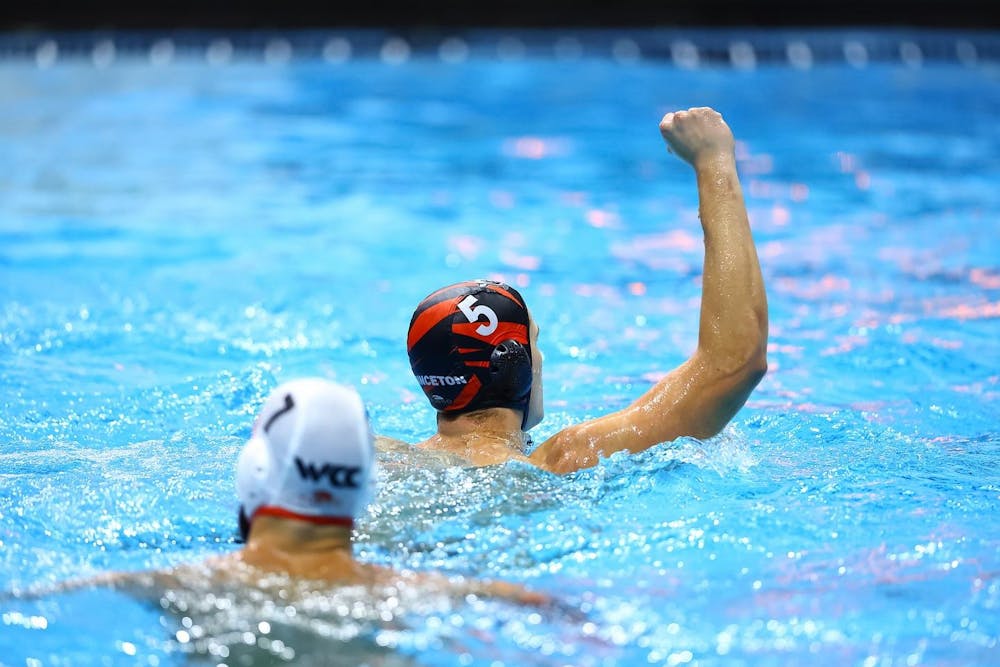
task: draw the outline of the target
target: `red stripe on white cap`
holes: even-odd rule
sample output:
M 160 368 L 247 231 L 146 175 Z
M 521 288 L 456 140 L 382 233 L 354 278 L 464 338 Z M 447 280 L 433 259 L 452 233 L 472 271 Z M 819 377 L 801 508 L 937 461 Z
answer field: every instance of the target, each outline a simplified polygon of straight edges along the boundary
M 264 515 L 287 519 L 292 519 L 299 520 L 319 525 L 336 525 L 349 528 L 353 528 L 354 523 L 353 519 L 346 517 L 319 516 L 300 514 L 280 507 L 263 505 L 256 510 L 251 518 L 251 522 L 259 515 Z

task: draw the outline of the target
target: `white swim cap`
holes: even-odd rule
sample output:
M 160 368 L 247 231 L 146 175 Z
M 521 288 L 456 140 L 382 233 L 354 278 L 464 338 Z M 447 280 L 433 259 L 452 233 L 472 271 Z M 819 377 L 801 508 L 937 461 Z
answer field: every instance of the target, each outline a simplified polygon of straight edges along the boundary
M 352 389 L 318 378 L 308 378 L 288 382 L 276 388 L 267 399 L 255 423 L 252 436 L 242 450 L 237 465 L 237 491 L 241 506 L 241 515 L 249 524 L 257 514 L 265 514 L 311 521 L 315 523 L 350 526 L 371 499 L 375 473 L 374 440 L 364 406 L 359 395 Z

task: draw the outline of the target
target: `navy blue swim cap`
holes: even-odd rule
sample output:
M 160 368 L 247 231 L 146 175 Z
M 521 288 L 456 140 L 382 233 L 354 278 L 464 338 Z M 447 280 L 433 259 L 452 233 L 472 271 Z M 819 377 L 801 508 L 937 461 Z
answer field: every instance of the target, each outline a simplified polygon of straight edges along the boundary
M 532 386 L 532 367 L 529 334 L 529 315 L 524 300 L 514 288 L 499 282 L 480 280 L 463 282 L 440 289 L 429 295 L 417 306 L 410 323 L 407 341 L 411 369 L 433 407 L 442 412 L 460 414 L 493 407 L 502 407 L 520 410 L 526 414 Z

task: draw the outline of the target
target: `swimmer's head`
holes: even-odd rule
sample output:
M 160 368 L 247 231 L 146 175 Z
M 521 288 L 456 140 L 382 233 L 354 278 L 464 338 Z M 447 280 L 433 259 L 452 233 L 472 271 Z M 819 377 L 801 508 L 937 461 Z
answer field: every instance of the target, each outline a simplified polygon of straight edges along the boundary
M 237 491 L 240 503 L 240 522 L 244 540 L 254 519 L 262 514 L 297 519 L 319 524 L 351 527 L 355 518 L 364 510 L 371 497 L 374 484 L 374 442 L 364 405 L 355 391 L 325 380 L 312 378 L 291 381 L 276 388 L 267 399 L 254 425 L 251 439 L 244 446 L 237 464 Z
M 526 431 L 540 422 L 543 416 L 542 405 L 541 356 L 537 350 L 537 331 L 522 297 L 514 288 L 499 282 L 480 280 L 460 283 L 443 288 L 429 295 L 416 308 L 409 327 L 407 346 L 412 371 L 433 407 L 440 412 L 456 415 L 494 407 L 515 409 L 523 413 L 522 429 Z

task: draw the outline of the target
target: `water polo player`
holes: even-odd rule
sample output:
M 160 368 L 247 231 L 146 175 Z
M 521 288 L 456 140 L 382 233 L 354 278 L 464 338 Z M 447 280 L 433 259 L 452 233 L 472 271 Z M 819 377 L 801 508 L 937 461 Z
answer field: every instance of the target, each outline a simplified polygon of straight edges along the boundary
M 400 572 L 385 566 L 357 562 L 352 553 L 352 527 L 373 496 L 375 481 L 375 449 L 365 407 L 356 391 L 325 380 L 306 378 L 279 385 L 267 398 L 237 461 L 236 484 L 240 505 L 239 524 L 246 543 L 241 550 L 208 559 L 202 563 L 147 573 L 110 573 L 91 579 L 63 583 L 57 591 L 96 585 L 116 587 L 158 600 L 160 591 L 167 588 L 200 590 L 215 583 L 238 584 L 250 588 L 276 588 L 285 597 L 289 578 L 324 585 L 370 585 L 373 597 L 407 586 L 463 598 L 469 594 L 503 597 L 530 604 L 546 602 L 549 598 L 506 582 L 474 580 L 425 572 Z
M 437 414 L 437 433 L 418 446 L 426 449 L 450 452 L 477 466 L 521 459 L 553 472 L 564 473 L 595 465 L 602 458 L 619 451 L 637 452 L 684 435 L 706 439 L 720 432 L 742 406 L 765 373 L 768 319 L 766 295 L 736 168 L 733 135 L 719 113 L 706 107 L 664 115 L 659 127 L 670 151 L 695 168 L 705 251 L 698 346 L 693 355 L 624 410 L 563 429 L 529 453 L 527 431 L 542 420 L 541 355 L 538 350 L 538 331 L 520 294 L 508 285 L 487 281 L 463 282 L 434 291 L 417 306 L 410 323 L 407 345 L 412 371 Z

